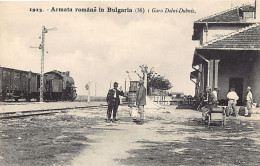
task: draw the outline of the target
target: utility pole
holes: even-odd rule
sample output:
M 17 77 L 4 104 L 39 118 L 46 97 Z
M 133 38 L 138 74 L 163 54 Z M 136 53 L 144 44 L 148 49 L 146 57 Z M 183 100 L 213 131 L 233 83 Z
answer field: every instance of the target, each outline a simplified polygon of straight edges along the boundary
M 88 85 L 89 86 L 88 89 L 88 102 L 90 102 L 90 88 L 91 82 L 89 82 Z
M 48 31 L 45 27 L 44 25 L 42 28 L 42 41 L 39 48 L 42 50 L 41 61 L 41 69 L 40 84 L 40 102 L 43 102 L 43 82 L 44 66 L 44 45 L 45 37 L 45 33 L 49 32 Z
M 43 80 L 44 68 L 44 57 L 45 41 L 45 33 L 48 33 L 49 30 L 54 30 L 58 29 L 56 27 L 51 29 L 46 29 L 44 25 L 42 28 L 42 35 L 41 39 L 42 39 L 41 43 L 39 47 L 34 47 L 30 46 L 30 48 L 38 48 L 42 50 L 41 59 L 41 68 L 40 83 L 40 102 L 43 102 L 43 88 L 44 84 Z
M 126 92 L 126 77 L 125 79 L 125 94 Z

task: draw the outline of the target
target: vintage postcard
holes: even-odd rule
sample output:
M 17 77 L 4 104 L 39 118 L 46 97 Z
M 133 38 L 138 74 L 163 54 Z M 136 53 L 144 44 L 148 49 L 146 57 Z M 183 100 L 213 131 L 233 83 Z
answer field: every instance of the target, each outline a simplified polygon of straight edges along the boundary
M 259 137 L 260 111 L 259 107 L 260 101 L 260 0 L 174 0 L 170 1 L 0 1 L 0 165 L 74 165 L 112 166 L 119 165 L 234 165 L 259 165 L 260 155 Z

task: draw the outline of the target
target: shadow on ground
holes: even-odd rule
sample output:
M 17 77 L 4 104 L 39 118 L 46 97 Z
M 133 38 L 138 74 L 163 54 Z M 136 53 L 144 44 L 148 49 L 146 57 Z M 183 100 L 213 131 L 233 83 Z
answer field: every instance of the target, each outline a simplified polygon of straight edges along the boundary
M 88 144 L 95 141 L 88 138 L 89 135 L 101 132 L 107 128 L 99 128 L 95 127 L 100 123 L 103 123 L 103 117 L 98 117 L 78 116 L 60 113 L 60 114 L 45 116 L 40 116 L 24 118 L 2 120 L 0 123 L 0 165 L 4 166 L 7 165 L 19 165 L 23 166 L 38 165 L 70 165 L 71 160 L 87 147 L 88 147 Z M 108 128 L 109 130 L 113 130 L 113 128 Z
M 187 137 L 182 141 L 162 142 L 164 141 L 152 142 L 147 140 L 139 141 L 142 145 L 142 149 L 131 150 L 127 152 L 132 156 L 126 159 L 120 160 L 121 163 L 127 165 L 153 166 L 162 165 L 166 166 L 179 165 L 260 165 L 260 150 L 259 143 L 254 140 L 259 138 L 259 135 L 254 135 L 254 133 L 259 133 L 259 122 L 250 122 L 239 124 L 235 121 L 230 121 L 226 127 L 222 127 L 221 124 L 216 123 L 211 126 L 202 126 L 199 119 L 194 118 L 187 121 L 177 123 L 179 127 L 171 131 L 156 130 L 159 134 L 172 134 L 173 138 L 176 133 L 187 135 Z M 169 121 L 162 123 L 166 124 L 176 124 L 176 121 Z M 195 135 L 192 138 L 189 134 Z M 208 137 L 203 138 L 203 134 Z M 202 132 L 202 135 L 198 134 Z

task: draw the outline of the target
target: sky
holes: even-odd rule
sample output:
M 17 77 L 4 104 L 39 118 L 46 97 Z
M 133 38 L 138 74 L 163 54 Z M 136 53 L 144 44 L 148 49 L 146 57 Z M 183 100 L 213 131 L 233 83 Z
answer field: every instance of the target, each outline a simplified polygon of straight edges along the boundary
M 179 92 L 183 92 L 188 95 L 194 95 L 194 84 L 190 79 L 190 72 L 193 71 L 191 64 L 195 47 L 199 46 L 199 41 L 192 41 L 193 27 L 194 21 L 231 8 L 231 4 L 237 6 L 247 2 L 254 3 L 254 0 L 194 0 L 180 1 L 162 1 L 158 2 L 134 1 L 119 2 L 121 1 L 77 2 L 0 2 L 0 66 L 35 72 L 40 73 L 41 50 L 37 48 L 30 48 L 30 46 L 34 47 L 38 47 L 41 42 L 41 37 L 42 25 L 49 29 L 56 27 L 56 30 L 50 30 L 45 35 L 45 60 L 44 71 L 47 72 L 53 70 L 66 71 L 70 71 L 70 75 L 74 78 L 78 95 L 88 95 L 85 87 L 86 83 L 91 82 L 91 95 L 105 96 L 110 86 L 116 80 L 124 90 L 126 81 L 128 90 L 129 84 L 129 78 L 126 71 L 140 71 L 139 66 L 145 64 L 150 68 L 153 67 L 155 72 L 169 79 L 173 87 L 170 91 Z M 106 12 L 102 13 L 98 12 L 93 13 L 81 12 L 50 12 L 52 7 L 57 8 L 88 8 L 100 7 L 106 9 L 107 7 L 118 8 L 130 8 L 134 10 L 137 8 L 144 8 L 146 12 L 143 14 L 133 12 L 131 13 L 110 13 Z M 153 8 L 159 9 L 172 8 L 194 9 L 195 13 L 155 13 L 151 12 Z M 39 8 L 44 10 L 44 12 L 31 12 L 30 8 Z M 131 79 L 138 79 L 132 72 Z

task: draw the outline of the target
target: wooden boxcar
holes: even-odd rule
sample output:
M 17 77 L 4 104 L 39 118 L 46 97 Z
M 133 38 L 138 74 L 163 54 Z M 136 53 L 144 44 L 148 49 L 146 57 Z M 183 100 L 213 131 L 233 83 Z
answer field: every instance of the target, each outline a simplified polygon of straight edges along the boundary
M 10 68 L 0 67 L 0 100 L 13 99 L 17 100 L 21 98 L 23 98 L 29 101 L 33 98 L 37 99 L 38 95 L 39 79 L 39 74 L 28 71 L 24 71 Z
M 29 71 L 25 71 L 14 69 L 4 67 L 0 67 L 0 101 L 4 101 L 10 99 L 14 99 L 16 102 L 20 99 L 25 99 L 29 101 L 32 99 L 40 100 L 40 73 L 34 73 Z M 62 72 L 54 70 L 50 72 L 45 73 L 43 79 L 43 101 L 49 101 L 68 100 L 72 101 L 77 97 L 76 89 L 73 78 L 69 76 L 69 72 Z

